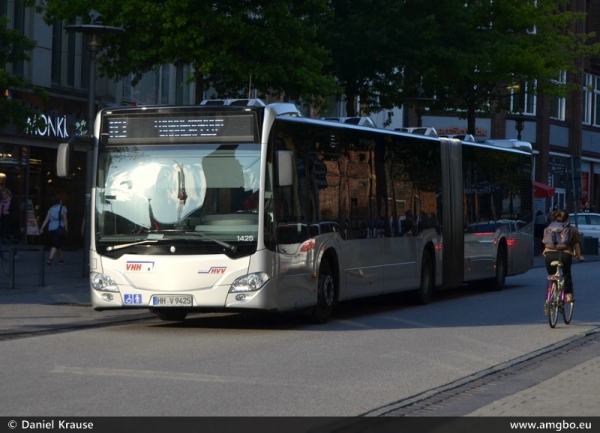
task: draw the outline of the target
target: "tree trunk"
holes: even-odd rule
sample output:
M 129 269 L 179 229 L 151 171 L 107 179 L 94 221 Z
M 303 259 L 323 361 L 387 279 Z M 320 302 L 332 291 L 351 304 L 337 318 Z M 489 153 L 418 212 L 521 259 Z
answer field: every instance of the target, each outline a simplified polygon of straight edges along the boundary
M 197 105 L 201 103 L 204 98 L 204 81 L 203 77 L 197 77 L 196 81 L 195 92 L 195 104 Z
M 477 91 L 471 81 L 466 84 L 468 85 L 467 114 L 467 133 L 475 136 L 476 120 L 477 95 Z
M 476 110 L 474 104 L 470 102 L 468 107 L 467 114 L 467 133 L 472 135 L 475 136 L 476 134 L 475 127 L 476 129 Z
M 355 92 L 350 91 L 346 91 L 346 115 L 349 117 L 354 117 L 358 114 L 356 114 L 357 96 Z

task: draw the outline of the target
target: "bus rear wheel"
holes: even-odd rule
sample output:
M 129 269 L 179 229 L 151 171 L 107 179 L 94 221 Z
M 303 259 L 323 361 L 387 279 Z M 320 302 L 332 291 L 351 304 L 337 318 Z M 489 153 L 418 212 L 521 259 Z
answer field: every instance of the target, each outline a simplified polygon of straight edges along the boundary
M 496 273 L 495 277 L 492 281 L 492 289 L 496 291 L 500 291 L 504 288 L 506 280 L 507 266 L 507 254 L 505 245 L 500 245 L 498 249 L 496 264 Z
M 157 315 L 161 321 L 184 321 L 188 313 L 184 310 L 177 308 L 163 308 L 159 309 L 155 309 L 150 311 Z
M 320 267 L 318 285 L 318 298 L 317 303 L 313 308 L 311 316 L 311 322 L 318 324 L 323 324 L 329 321 L 333 312 L 336 300 L 336 295 L 335 282 L 331 268 L 331 266 L 327 260 L 323 260 Z
M 421 268 L 420 287 L 414 294 L 414 302 L 420 305 L 424 305 L 430 302 L 433 293 L 434 283 L 434 271 L 432 258 L 430 253 L 426 250 L 423 254 Z

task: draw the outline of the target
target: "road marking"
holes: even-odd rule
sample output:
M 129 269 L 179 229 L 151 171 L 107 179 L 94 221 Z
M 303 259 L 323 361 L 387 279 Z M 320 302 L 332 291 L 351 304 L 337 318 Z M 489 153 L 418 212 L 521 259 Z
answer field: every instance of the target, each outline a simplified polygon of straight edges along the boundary
M 232 376 L 225 376 L 190 373 L 148 370 L 101 368 L 89 368 L 65 366 L 57 366 L 49 372 L 53 373 L 61 373 L 90 376 L 122 377 L 154 380 L 161 379 L 189 381 L 204 382 L 227 383 L 238 383 L 268 386 L 290 386 L 307 388 L 326 389 L 331 389 L 332 384 L 310 384 L 305 381 L 294 382 L 273 380 L 261 377 L 257 378 L 244 378 Z
M 252 379 L 236 377 L 188 373 L 147 370 L 122 369 L 104 368 L 88 368 L 64 366 L 57 366 L 50 372 L 57 373 L 65 373 L 90 376 L 101 376 L 124 377 L 148 379 L 156 380 L 157 379 L 183 380 L 188 381 L 211 382 L 232 383 L 240 383 L 255 384 L 265 382 L 261 379 Z

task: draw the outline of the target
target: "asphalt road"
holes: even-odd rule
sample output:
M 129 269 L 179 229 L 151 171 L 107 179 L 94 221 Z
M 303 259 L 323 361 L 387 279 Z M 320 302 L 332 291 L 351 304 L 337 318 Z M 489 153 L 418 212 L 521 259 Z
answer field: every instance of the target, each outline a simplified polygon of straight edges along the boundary
M 599 328 L 596 263 L 575 264 L 577 308 L 572 324 L 550 329 L 542 310 L 545 275 L 543 268 L 537 268 L 522 276 L 510 278 L 506 289 L 501 292 L 487 292 L 466 287 L 441 294 L 428 306 L 411 306 L 400 295 L 343 303 L 334 321 L 324 326 L 307 325 L 302 317 L 259 315 L 195 315 L 181 324 L 166 324 L 153 319 L 116 326 L 100 327 L 0 341 L 0 362 L 5 366 L 0 374 L 0 415 L 27 416 L 349 416 L 382 414 L 393 405 L 426 393 L 465 383 L 560 347 Z M 475 410 L 483 402 L 473 402 L 462 410 Z

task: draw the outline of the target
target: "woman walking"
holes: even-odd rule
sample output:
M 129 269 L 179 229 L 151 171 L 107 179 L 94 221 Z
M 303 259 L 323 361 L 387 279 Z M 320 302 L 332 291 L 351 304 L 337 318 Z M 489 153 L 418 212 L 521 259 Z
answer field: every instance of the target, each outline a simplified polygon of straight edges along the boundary
M 47 263 L 48 265 L 52 265 L 54 256 L 57 254 L 59 259 L 58 263 L 61 265 L 65 264 L 62 252 L 62 245 L 68 234 L 68 229 L 67 208 L 62 203 L 62 199 L 59 195 L 56 202 L 48 211 L 47 215 L 40 229 L 40 234 L 43 234 L 45 226 L 48 225 L 48 231 L 52 236 L 52 245 Z

